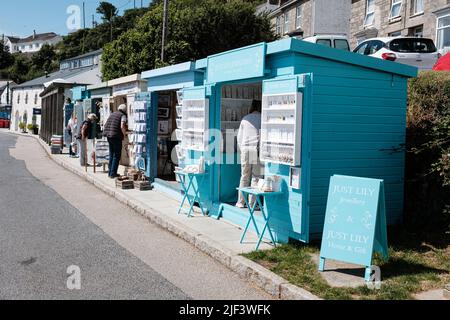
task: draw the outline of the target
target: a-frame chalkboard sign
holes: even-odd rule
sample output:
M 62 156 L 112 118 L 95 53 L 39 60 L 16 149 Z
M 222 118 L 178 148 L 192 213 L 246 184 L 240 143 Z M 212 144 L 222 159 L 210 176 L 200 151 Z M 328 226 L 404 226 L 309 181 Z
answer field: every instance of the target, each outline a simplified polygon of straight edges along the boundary
M 385 200 L 384 180 L 335 175 L 331 177 L 328 198 L 321 249 L 319 271 L 324 271 L 326 258 L 365 266 L 365 280 L 370 281 L 373 252 L 379 252 L 384 259 L 388 259 L 388 253 Z

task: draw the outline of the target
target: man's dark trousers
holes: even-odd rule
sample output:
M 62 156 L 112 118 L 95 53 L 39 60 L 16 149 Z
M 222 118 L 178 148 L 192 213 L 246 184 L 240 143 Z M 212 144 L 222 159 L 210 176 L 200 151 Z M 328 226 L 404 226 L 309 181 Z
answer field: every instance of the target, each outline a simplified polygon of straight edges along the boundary
M 109 177 L 115 177 L 119 174 L 117 174 L 121 158 L 122 152 L 122 139 L 120 138 L 108 138 L 109 148 L 110 153 L 109 166 Z

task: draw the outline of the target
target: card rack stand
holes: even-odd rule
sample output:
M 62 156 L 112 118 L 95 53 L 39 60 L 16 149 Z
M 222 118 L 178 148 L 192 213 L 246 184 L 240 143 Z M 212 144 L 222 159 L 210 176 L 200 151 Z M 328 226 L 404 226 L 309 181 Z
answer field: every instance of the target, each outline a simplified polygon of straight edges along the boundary
M 135 155 L 136 162 L 145 156 L 147 128 L 146 129 L 147 109 L 147 101 L 134 101 L 132 107 L 133 107 L 134 121 L 134 128 L 133 137 L 130 142 L 132 144 L 133 152 Z
M 293 92 L 291 93 L 268 95 L 263 95 L 262 114 L 261 143 L 261 161 L 292 166 L 299 166 L 301 162 L 302 112 L 302 93 Z
M 209 99 L 200 99 L 198 100 L 183 100 L 182 115 L 182 148 L 185 150 L 199 151 L 201 152 L 205 151 L 208 141 L 207 133 L 209 128 Z

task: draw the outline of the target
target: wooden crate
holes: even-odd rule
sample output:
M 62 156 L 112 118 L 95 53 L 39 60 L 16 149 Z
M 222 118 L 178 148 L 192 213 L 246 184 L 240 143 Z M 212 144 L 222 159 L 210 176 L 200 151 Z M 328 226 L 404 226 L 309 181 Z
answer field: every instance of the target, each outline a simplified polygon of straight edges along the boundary
M 136 181 L 141 178 L 141 174 L 139 173 L 133 173 L 129 172 L 128 174 L 127 172 L 127 176 L 133 181 Z
M 125 190 L 134 189 L 134 182 L 131 180 L 124 180 L 116 179 L 116 187 Z
M 134 188 L 141 191 L 147 191 L 152 190 L 152 187 L 149 181 L 134 181 Z

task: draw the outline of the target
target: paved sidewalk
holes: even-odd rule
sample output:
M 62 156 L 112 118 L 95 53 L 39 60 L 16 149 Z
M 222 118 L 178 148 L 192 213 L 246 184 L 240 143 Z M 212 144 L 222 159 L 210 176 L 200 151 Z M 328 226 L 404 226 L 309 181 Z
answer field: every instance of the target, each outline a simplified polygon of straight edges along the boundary
M 190 228 L 193 234 L 201 235 L 219 242 L 225 248 L 237 254 L 248 253 L 254 251 L 258 239 L 255 233 L 248 232 L 245 243 L 240 244 L 240 239 L 244 229 L 222 220 L 216 220 L 212 218 L 203 216 L 197 206 L 195 209 L 195 213 L 193 217 L 189 218 L 184 214 L 177 214 L 180 206 L 180 201 L 169 196 L 157 190 L 147 191 L 139 191 L 135 189 L 129 190 L 122 190 L 115 187 L 115 180 L 108 178 L 107 173 L 104 173 L 102 167 L 96 167 L 96 174 L 93 167 L 88 167 L 87 174 L 85 167 L 81 167 L 79 159 L 71 158 L 66 154 L 60 155 L 51 155 L 56 161 L 71 171 L 79 175 L 87 175 L 87 179 L 94 179 L 94 183 L 104 191 L 110 194 L 113 188 L 116 197 L 127 197 L 129 203 L 137 202 L 148 209 L 160 213 L 165 219 L 172 220 L 185 226 Z M 264 243 L 259 247 L 263 250 L 273 249 L 272 245 Z M 120 165 L 118 173 L 123 174 L 126 168 Z M 50 148 L 45 145 L 44 146 L 50 153 Z M 188 209 L 187 203 L 184 208 Z
M 68 170 L 82 177 L 103 191 L 147 218 L 153 223 L 183 239 L 237 273 L 257 285 L 276 298 L 300 300 L 314 300 L 318 298 L 307 291 L 290 284 L 284 279 L 261 266 L 239 255 L 254 251 L 257 240 L 257 236 L 249 231 L 245 244 L 239 244 L 243 229 L 225 221 L 202 216 L 197 212 L 191 219 L 182 214 L 177 214 L 181 202 L 156 190 L 149 191 L 127 190 L 120 190 L 115 187 L 115 181 L 109 178 L 102 168 L 98 166 L 96 174 L 93 167 L 89 167 L 87 172 L 79 163 L 79 159 L 70 158 L 67 154 L 59 155 L 52 155 L 49 146 L 35 136 L 24 134 L 20 134 L 37 140 L 45 150 L 51 159 Z M 263 243 L 260 248 L 264 250 L 274 248 L 270 244 Z M 118 173 L 123 173 L 125 168 L 121 167 Z M 197 208 L 196 212 L 201 211 Z

